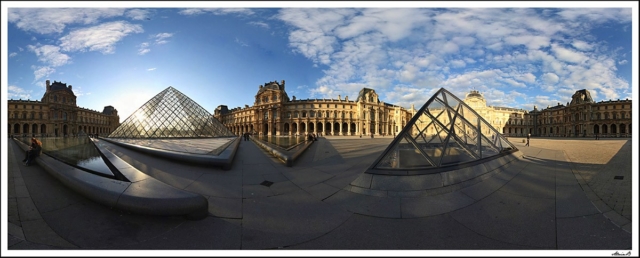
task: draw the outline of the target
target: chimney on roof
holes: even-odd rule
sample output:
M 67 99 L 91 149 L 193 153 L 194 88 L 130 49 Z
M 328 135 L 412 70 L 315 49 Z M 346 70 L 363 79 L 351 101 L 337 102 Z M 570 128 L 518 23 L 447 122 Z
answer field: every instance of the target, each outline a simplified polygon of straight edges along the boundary
M 72 85 L 69 85 L 68 88 L 70 90 L 72 90 Z
M 46 80 L 46 91 L 49 91 L 51 86 L 50 85 L 50 80 Z
M 341 100 L 341 95 L 338 95 L 338 100 Z

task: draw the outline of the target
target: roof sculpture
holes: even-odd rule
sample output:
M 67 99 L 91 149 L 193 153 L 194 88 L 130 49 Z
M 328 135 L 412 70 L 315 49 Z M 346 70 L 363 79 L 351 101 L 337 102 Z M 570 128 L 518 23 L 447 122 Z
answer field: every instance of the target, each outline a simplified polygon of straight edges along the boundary
M 377 160 L 372 165 L 371 169 L 396 170 L 428 170 L 434 168 L 453 166 L 505 155 L 518 149 L 513 145 L 476 112 L 461 100 L 442 87 L 431 97 L 408 123 Z
M 139 108 L 108 136 L 110 138 L 200 138 L 223 137 L 231 137 L 236 136 L 223 125 L 208 112 L 194 101 L 174 88 L 170 86 L 152 98 Z

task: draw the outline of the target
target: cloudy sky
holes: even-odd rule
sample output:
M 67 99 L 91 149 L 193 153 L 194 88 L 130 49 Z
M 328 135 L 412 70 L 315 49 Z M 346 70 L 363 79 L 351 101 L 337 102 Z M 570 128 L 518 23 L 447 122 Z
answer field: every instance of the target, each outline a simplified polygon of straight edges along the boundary
M 490 105 L 526 109 L 566 104 L 576 90 L 588 89 L 595 101 L 632 98 L 632 71 L 637 71 L 637 54 L 632 56 L 632 27 L 637 28 L 636 3 L 618 2 L 614 9 L 606 2 L 587 2 L 589 8 L 569 8 L 565 6 L 527 6 L 499 3 L 445 3 L 451 6 L 418 6 L 416 2 L 391 7 L 385 2 L 359 3 L 331 8 L 317 4 L 281 6 L 288 3 L 250 3 L 259 5 L 241 8 L 248 3 L 234 2 L 224 6 L 214 2 L 163 2 L 158 6 L 144 6 L 152 3 L 96 2 L 123 8 L 94 8 L 86 3 L 66 2 L 64 7 L 90 7 L 86 8 L 22 8 L 34 4 L 17 2 L 7 5 L 3 2 L 3 71 L 3 92 L 6 99 L 23 99 L 40 100 L 44 93 L 45 80 L 58 81 L 72 85 L 79 106 L 100 111 L 109 104 L 119 110 L 121 121 L 162 90 L 172 85 L 211 112 L 220 104 L 230 108 L 253 104 L 259 85 L 276 80 L 285 80 L 287 94 L 298 99 L 348 97 L 353 100 L 362 87 L 374 88 L 383 101 L 407 107 L 414 103 L 417 109 L 441 86 L 462 98 L 473 88 L 482 92 Z

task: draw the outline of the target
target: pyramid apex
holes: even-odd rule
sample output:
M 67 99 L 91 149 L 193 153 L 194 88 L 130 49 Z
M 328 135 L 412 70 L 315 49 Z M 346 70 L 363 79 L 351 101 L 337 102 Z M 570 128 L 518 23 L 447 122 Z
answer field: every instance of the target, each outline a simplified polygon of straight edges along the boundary
M 230 131 L 201 106 L 185 95 L 171 86 L 156 95 L 135 111 L 117 128 L 107 137 L 112 138 L 202 138 L 225 137 L 235 136 L 231 131 Z

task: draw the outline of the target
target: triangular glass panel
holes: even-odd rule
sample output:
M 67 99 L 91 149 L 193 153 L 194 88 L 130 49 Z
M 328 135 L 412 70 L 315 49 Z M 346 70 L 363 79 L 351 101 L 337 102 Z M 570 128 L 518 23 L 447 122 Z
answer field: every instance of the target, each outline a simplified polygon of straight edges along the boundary
M 423 169 L 461 164 L 495 156 L 516 149 L 513 145 L 475 111 L 461 100 L 443 88 L 441 88 L 418 110 L 417 114 L 413 117 L 372 166 L 375 169 Z
M 225 127 L 207 111 L 188 97 L 172 87 L 168 87 L 148 101 L 130 116 L 117 128 L 107 137 L 112 138 L 189 138 L 212 137 L 231 137 L 235 136 L 232 132 Z

